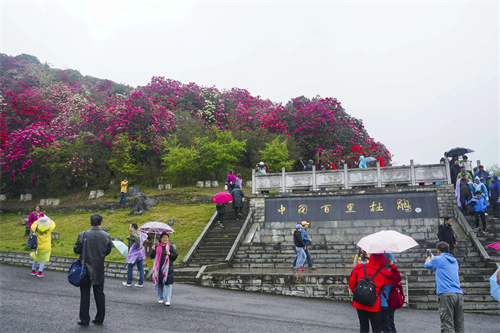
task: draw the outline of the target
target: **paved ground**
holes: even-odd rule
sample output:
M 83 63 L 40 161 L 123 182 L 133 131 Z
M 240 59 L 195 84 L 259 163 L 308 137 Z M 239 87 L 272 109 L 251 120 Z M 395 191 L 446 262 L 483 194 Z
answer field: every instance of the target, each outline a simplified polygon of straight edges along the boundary
M 174 285 L 171 308 L 156 303 L 156 292 L 150 282 L 142 289 L 134 287 L 130 288 L 122 286 L 123 280 L 106 278 L 105 288 L 107 311 L 104 326 L 77 327 L 79 300 L 79 289 L 69 285 L 63 272 L 47 271 L 44 279 L 30 276 L 30 267 L 0 265 L 0 331 L 5 332 L 253 332 L 355 332 L 359 329 L 355 310 L 347 303 L 244 292 L 213 289 L 180 284 Z M 396 325 L 399 332 L 439 332 L 439 319 L 436 311 L 422 311 L 401 309 L 396 312 Z M 499 332 L 500 318 L 491 316 L 465 314 L 467 332 Z M 91 315 L 95 314 L 95 306 L 91 304 Z

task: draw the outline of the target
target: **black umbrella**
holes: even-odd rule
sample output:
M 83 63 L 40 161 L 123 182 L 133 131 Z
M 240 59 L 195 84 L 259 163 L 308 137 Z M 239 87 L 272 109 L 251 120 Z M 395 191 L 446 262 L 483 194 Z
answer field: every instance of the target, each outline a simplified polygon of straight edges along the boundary
M 465 154 L 474 152 L 474 150 L 466 148 L 461 147 L 457 147 L 452 149 L 444 153 L 447 157 L 461 156 Z

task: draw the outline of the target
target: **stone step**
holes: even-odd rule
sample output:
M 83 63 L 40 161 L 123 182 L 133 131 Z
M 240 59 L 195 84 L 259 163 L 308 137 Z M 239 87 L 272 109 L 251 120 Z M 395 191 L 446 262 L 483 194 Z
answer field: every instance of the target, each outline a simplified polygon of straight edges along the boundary
M 460 284 L 461 288 L 484 288 L 489 287 L 489 281 L 472 282 L 468 281 L 461 281 Z M 411 282 L 409 286 L 413 289 L 426 288 L 435 288 L 435 281 L 421 281 L 417 282 Z
M 488 275 L 463 275 L 463 273 L 460 277 L 460 282 L 488 282 L 490 276 Z M 415 276 L 412 275 L 408 276 L 408 281 L 412 283 L 415 282 L 435 282 L 435 277 L 434 275 L 422 276 Z
M 410 282 L 408 292 L 411 297 L 416 296 L 431 296 L 436 295 L 436 291 L 435 288 L 413 288 L 411 283 Z M 490 287 L 485 287 L 481 288 L 461 288 L 465 295 L 489 295 L 490 291 Z
M 492 302 L 491 303 L 485 302 L 464 302 L 464 311 L 469 313 L 469 310 L 475 311 L 482 310 L 494 310 L 500 313 L 500 303 L 496 301 L 496 304 Z M 431 302 L 425 303 L 426 302 L 418 303 L 412 303 L 410 298 L 410 308 L 418 309 L 431 310 L 437 310 L 438 306 L 437 302 L 435 303 Z

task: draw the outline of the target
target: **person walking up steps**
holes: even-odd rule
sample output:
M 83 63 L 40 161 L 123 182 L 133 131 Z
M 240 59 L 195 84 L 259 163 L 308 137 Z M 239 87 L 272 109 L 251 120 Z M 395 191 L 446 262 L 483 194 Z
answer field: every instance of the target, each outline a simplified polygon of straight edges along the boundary
M 296 266 L 298 271 L 305 271 L 305 269 L 303 266 L 306 256 L 304 250 L 305 245 L 302 237 L 301 232 L 303 228 L 301 224 L 297 224 L 296 227 L 294 234 L 294 243 L 296 248 L 297 254 L 296 258 L 295 258 L 294 262 L 296 262 Z
M 232 206 L 234 210 L 236 220 L 240 219 L 242 215 L 243 203 L 244 193 L 241 188 L 237 184 L 236 186 L 232 192 L 233 199 Z
M 225 204 L 218 203 L 216 204 L 216 208 L 218 215 L 218 222 L 219 226 L 223 228 L 224 227 L 223 223 L 223 219 L 226 212 L 226 209 Z
M 309 226 L 309 223 L 305 221 L 304 220 L 301 224 L 302 228 L 301 231 L 301 235 L 305 245 L 304 250 L 308 264 L 309 269 L 316 269 L 316 266 L 313 265 L 313 263 L 309 250 L 310 239 L 308 237 L 307 230 Z M 295 268 L 296 266 L 297 257 L 296 257 L 293 262 L 292 267 Z

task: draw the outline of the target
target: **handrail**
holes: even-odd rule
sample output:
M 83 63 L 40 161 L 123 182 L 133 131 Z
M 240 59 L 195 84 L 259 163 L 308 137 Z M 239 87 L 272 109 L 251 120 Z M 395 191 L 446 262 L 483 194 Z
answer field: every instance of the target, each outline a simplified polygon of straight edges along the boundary
M 483 260 L 487 262 L 491 260 L 490 256 L 484 248 L 482 244 L 477 237 L 475 231 L 474 233 L 468 222 L 462 213 L 462 211 L 456 206 L 454 206 L 454 215 L 457 220 L 465 232 L 472 240 L 475 247 L 478 251 L 483 259 Z
M 300 171 L 286 172 L 284 167 L 281 173 L 273 173 L 261 175 L 252 171 L 252 194 L 257 194 L 261 191 L 276 190 L 283 193 L 291 190 L 308 189 L 314 191 L 325 188 L 337 187 L 347 189 L 357 186 L 370 186 L 381 187 L 393 184 L 405 184 L 411 186 L 415 186 L 421 183 L 430 183 L 439 182 L 450 185 L 451 181 L 449 174 L 449 165 L 445 164 L 441 164 L 415 165 L 411 159 L 409 166 L 395 166 L 381 167 L 377 162 L 377 166 L 363 169 L 355 168 L 348 169 L 346 163 L 343 170 L 323 170 L 319 171 L 313 166 L 312 171 Z
M 246 219 L 231 248 L 227 256 L 226 257 L 225 262 L 226 262 L 230 263 L 234 257 L 237 250 L 242 241 L 244 236 L 248 231 L 248 229 L 250 225 L 250 221 L 253 215 L 254 211 L 251 209 L 248 214 Z
M 211 218 L 200 235 L 191 248 L 185 257 L 184 256 L 183 262 L 187 265 L 188 261 L 192 255 L 194 253 L 201 242 L 210 228 L 217 215 L 217 212 L 214 212 L 213 216 Z

